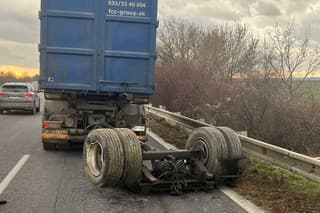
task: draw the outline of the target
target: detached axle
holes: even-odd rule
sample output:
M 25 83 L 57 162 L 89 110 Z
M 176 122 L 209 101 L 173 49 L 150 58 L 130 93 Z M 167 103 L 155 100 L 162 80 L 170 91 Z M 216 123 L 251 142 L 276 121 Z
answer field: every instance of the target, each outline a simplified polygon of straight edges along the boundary
M 201 151 L 197 150 L 177 150 L 173 151 L 170 150 L 166 151 L 143 151 L 143 159 L 146 165 L 149 160 L 149 168 L 143 165 L 142 172 L 143 177 L 139 185 L 144 192 L 149 191 L 171 191 L 175 193 L 178 193 L 184 190 L 205 189 L 213 189 L 217 183 L 214 180 L 214 176 L 205 166 L 202 161 L 197 159 L 201 159 Z M 153 150 L 151 148 L 147 150 Z
M 206 189 L 213 189 L 218 183 L 222 182 L 226 179 L 233 179 L 239 176 L 239 171 L 238 162 L 241 158 L 241 143 L 235 132 L 228 128 L 224 127 L 219 128 L 207 127 L 202 127 L 194 131 L 188 139 L 185 150 L 176 150 L 158 151 L 149 146 L 138 141 L 134 133 L 128 129 L 100 129 L 92 131 L 88 136 L 85 142 L 84 149 L 84 156 L 85 170 L 89 178 L 95 186 L 102 187 L 125 186 L 133 190 L 152 191 L 171 191 L 177 193 L 185 190 Z
M 182 150 L 174 151 L 169 150 L 167 151 L 144 151 L 143 154 L 143 160 L 159 160 L 164 159 L 170 156 L 171 157 L 177 159 L 189 159 L 194 158 L 201 155 L 201 152 L 199 151 L 186 150 Z

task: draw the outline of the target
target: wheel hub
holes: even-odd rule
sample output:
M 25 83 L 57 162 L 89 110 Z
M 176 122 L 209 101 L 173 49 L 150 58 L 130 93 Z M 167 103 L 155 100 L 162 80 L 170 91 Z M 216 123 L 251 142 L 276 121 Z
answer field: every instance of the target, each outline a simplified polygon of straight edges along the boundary
M 103 167 L 105 163 L 104 161 L 103 154 L 103 149 L 100 143 L 91 143 L 87 148 L 87 164 L 92 174 L 96 177 L 100 176 L 102 173 Z
M 193 150 L 200 151 L 201 154 L 200 155 L 199 160 L 203 161 L 203 163 L 207 163 L 209 159 L 208 148 L 205 142 L 202 138 L 200 138 L 194 143 L 193 148 Z

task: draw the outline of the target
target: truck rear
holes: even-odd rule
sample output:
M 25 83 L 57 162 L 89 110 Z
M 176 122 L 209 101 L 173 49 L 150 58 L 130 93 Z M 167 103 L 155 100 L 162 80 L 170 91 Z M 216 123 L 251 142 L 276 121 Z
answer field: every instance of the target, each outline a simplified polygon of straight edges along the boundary
M 146 139 L 146 120 L 144 107 L 149 101 L 149 97 L 154 91 L 154 76 L 157 18 L 157 0 L 42 0 L 40 17 L 41 21 L 41 43 L 39 47 L 40 52 L 41 86 L 44 91 L 46 100 L 43 121 L 42 141 L 44 149 L 52 150 L 73 142 L 84 142 L 83 154 L 85 171 L 90 181 L 97 187 L 125 186 L 135 190 L 169 190 L 175 192 L 190 189 L 206 189 L 214 188 L 216 183 L 222 180 L 238 176 L 238 162 L 241 157 L 241 144 L 236 134 L 230 129 L 210 127 L 197 129 L 189 138 L 185 150 L 172 150 L 160 151 L 145 143 Z
M 149 96 L 154 92 L 154 75 L 157 17 L 157 0 L 129 0 L 125 1 L 113 0 L 42 0 L 40 16 L 41 24 L 41 41 L 39 46 L 40 56 L 40 85 L 44 91 L 46 100 L 43 121 L 43 131 L 42 138 L 44 150 L 55 149 L 71 142 L 83 142 L 87 134 L 92 130 L 100 128 L 128 128 L 134 131 L 140 140 L 146 140 L 145 115 L 143 105 L 149 102 Z

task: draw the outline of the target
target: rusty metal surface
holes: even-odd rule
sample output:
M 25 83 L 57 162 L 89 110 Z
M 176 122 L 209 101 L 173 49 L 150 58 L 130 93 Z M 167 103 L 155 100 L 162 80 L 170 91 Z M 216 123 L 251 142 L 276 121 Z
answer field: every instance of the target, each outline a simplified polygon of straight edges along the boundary
M 239 134 L 239 137 L 242 143 L 242 147 L 244 152 L 248 153 L 273 164 L 305 177 L 314 181 L 320 183 L 320 162 L 318 158 L 314 158 L 294 152 L 290 151 L 286 149 L 269 144 L 265 142 L 244 136 Z M 196 128 L 206 126 L 212 126 L 208 124 L 201 121 L 194 120 L 190 118 L 174 113 L 161 109 L 153 107 L 148 105 L 146 107 L 147 111 L 151 116 L 166 120 L 169 124 L 178 126 L 184 128 L 189 131 L 191 131 Z

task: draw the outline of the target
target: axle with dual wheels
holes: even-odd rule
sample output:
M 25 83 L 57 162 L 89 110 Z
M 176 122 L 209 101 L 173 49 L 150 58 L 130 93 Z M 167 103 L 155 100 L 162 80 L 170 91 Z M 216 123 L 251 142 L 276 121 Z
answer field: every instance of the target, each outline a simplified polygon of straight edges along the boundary
M 83 152 L 85 171 L 90 181 L 97 187 L 108 187 L 123 186 L 136 191 L 169 191 L 177 193 L 187 190 L 212 189 L 218 184 L 227 181 L 233 180 L 240 175 L 239 166 L 239 162 L 242 158 L 240 140 L 234 131 L 229 128 L 223 127 L 202 127 L 195 130 L 189 137 L 184 150 L 172 150 L 162 151 L 156 150 L 147 143 L 143 143 L 138 140 L 134 132 L 128 129 L 98 129 L 91 132 L 86 139 Z

